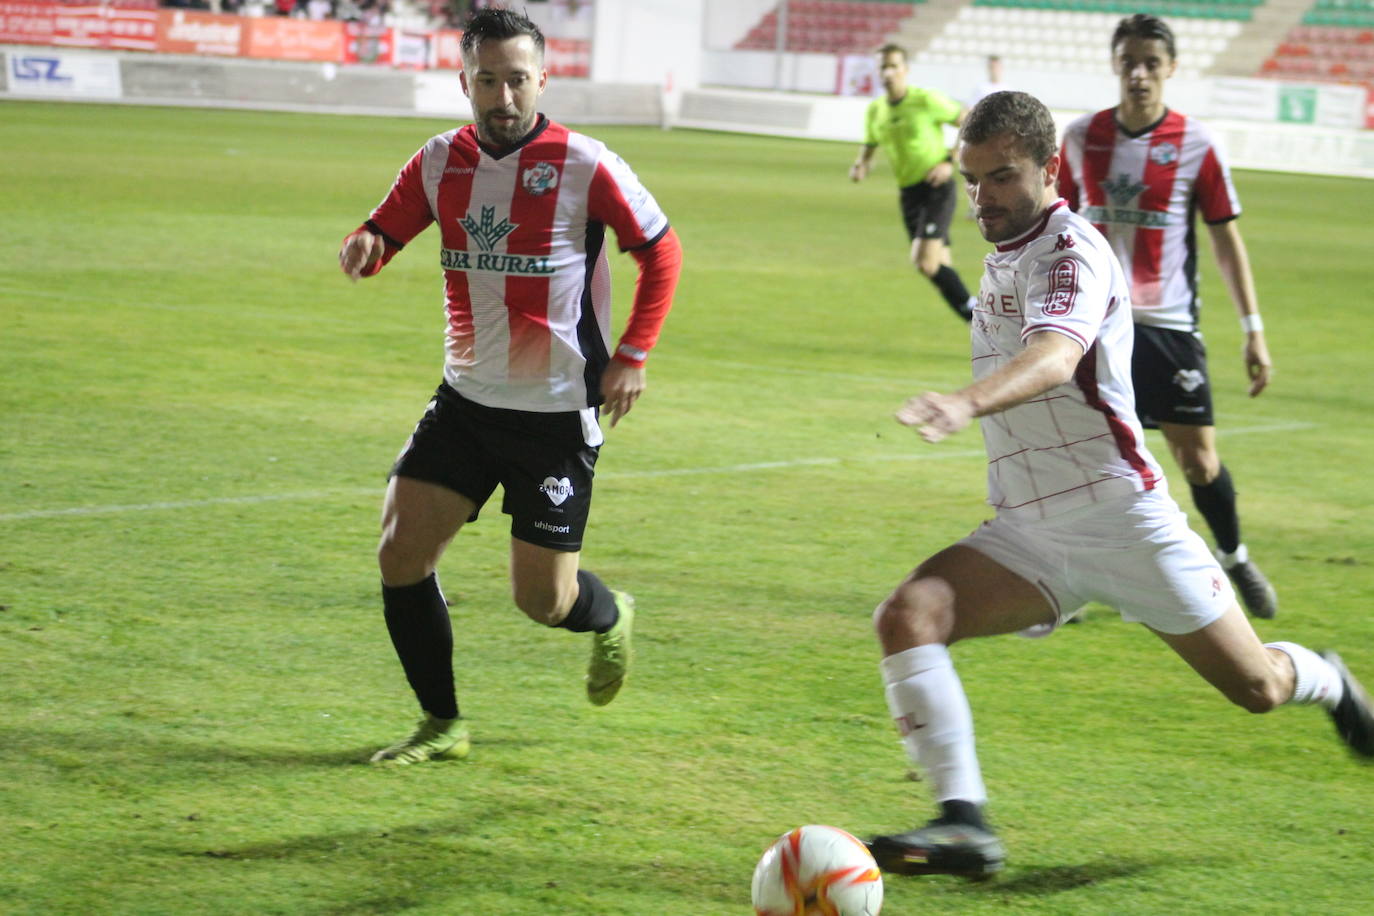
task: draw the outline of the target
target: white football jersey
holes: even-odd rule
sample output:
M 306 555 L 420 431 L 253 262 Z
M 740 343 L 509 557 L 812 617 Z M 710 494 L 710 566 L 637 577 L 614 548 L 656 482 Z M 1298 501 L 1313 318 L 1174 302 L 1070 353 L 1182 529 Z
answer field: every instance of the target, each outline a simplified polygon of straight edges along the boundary
M 1030 519 L 1045 518 L 1095 502 L 1164 487 L 1162 470 L 1145 447 L 1142 429 L 1136 417 L 1130 368 L 1134 334 L 1128 282 L 1105 237 L 1059 199 L 1025 235 L 1001 244 L 987 258 L 972 322 L 972 363 L 974 378 L 981 378 L 1006 364 L 1024 349 L 1029 336 L 1042 332 L 1059 333 L 1079 343 L 1085 351 L 1072 378 L 1041 396 L 980 420 L 988 455 L 989 503 L 1000 512 Z

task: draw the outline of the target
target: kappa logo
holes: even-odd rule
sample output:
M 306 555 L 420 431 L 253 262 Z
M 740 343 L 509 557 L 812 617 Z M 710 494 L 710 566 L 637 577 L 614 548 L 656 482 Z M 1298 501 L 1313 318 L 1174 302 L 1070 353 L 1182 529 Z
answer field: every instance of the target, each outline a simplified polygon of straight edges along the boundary
M 527 192 L 534 196 L 540 196 L 557 187 L 559 183 L 559 173 L 550 163 L 540 161 L 522 173 L 522 185 Z
M 1120 173 L 1114 181 L 1110 179 L 1103 182 L 1102 186 L 1107 192 L 1113 202 L 1118 205 L 1123 205 L 1131 202 L 1147 187 L 1143 184 L 1132 181 L 1126 173 Z
M 1177 146 L 1170 142 L 1165 142 L 1155 146 L 1150 150 L 1149 155 L 1150 160 L 1160 166 L 1167 166 L 1177 161 L 1179 157 L 1179 151 Z
M 1186 369 L 1177 371 L 1173 377 L 1173 382 L 1185 392 L 1192 393 L 1206 383 L 1205 375 L 1200 370 L 1192 369 Z
M 480 211 L 480 220 L 474 220 L 471 213 L 464 216 L 459 222 L 481 249 L 488 252 L 493 251 L 496 245 L 519 226 L 503 217 L 498 224 L 495 220 L 495 207 L 484 207 Z
M 1054 251 L 1061 251 L 1069 248 L 1073 248 L 1075 244 L 1072 236 L 1065 234 L 1059 234 L 1055 246 Z
M 569 478 L 565 477 L 556 479 L 549 475 L 538 487 L 550 500 L 554 506 L 558 506 L 575 493 Z

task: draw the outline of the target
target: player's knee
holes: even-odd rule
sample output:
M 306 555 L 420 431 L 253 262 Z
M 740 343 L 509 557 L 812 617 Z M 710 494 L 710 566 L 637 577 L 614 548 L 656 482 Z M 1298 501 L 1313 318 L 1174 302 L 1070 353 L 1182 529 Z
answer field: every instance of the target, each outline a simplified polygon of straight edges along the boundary
M 1211 449 L 1181 449 L 1176 452 L 1176 459 L 1182 472 L 1190 485 L 1197 486 L 1205 486 L 1212 483 L 1220 475 L 1221 461 L 1216 451 Z
M 933 280 L 942 265 L 938 257 L 918 257 L 913 261 L 917 269 L 925 278 Z
M 417 551 L 396 535 L 395 530 L 384 531 L 377 548 L 378 565 L 383 581 L 390 585 L 407 585 L 420 581 L 434 571 L 434 565 L 425 553 Z
M 557 626 L 567 615 L 576 594 L 566 595 L 559 589 L 542 585 L 533 585 L 516 582 L 513 586 L 513 599 L 518 609 L 533 621 L 550 627 Z
M 873 618 L 875 631 L 883 644 L 947 642 L 953 629 L 953 591 L 947 583 L 937 578 L 925 578 L 906 582 L 886 598 L 875 610 Z

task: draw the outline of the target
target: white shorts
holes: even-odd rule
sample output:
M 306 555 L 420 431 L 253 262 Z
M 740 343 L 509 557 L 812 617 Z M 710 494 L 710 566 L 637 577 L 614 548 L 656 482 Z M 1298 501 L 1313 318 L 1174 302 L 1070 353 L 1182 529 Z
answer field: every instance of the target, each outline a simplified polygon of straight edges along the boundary
M 1095 601 L 1114 607 L 1125 621 L 1142 623 L 1162 633 L 1178 635 L 1197 631 L 1221 617 L 1236 600 L 1227 577 L 1201 537 L 1188 527 L 1186 517 L 1168 494 L 1154 491 L 1084 507 L 1044 520 L 1020 523 L 998 515 L 958 543 L 981 553 L 1035 585 L 1044 595 L 1056 614 L 1055 628 L 1074 616 L 1086 602 Z

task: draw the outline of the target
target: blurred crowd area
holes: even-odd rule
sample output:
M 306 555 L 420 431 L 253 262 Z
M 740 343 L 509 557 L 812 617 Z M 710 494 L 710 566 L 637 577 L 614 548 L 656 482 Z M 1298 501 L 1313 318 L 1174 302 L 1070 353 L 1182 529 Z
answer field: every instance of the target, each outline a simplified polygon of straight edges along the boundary
M 261 17 L 274 16 L 318 21 L 337 20 L 375 26 L 406 24 L 421 25 L 430 28 L 461 28 L 473 10 L 486 6 L 484 0 L 160 0 L 160 7 Z

